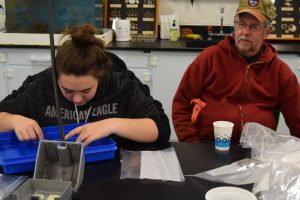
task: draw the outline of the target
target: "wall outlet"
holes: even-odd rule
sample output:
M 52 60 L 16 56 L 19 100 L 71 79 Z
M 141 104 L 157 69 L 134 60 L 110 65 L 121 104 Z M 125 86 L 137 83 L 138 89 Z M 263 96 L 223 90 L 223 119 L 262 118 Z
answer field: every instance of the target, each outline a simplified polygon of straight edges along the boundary
M 143 75 L 143 82 L 145 83 L 149 83 L 151 79 L 151 74 L 148 72 L 144 72 Z
M 5 63 L 6 61 L 6 55 L 2 52 L 0 52 L 0 63 Z
M 13 72 L 15 71 L 11 68 L 7 68 L 5 71 L 5 76 L 8 78 L 12 78 L 13 76 Z

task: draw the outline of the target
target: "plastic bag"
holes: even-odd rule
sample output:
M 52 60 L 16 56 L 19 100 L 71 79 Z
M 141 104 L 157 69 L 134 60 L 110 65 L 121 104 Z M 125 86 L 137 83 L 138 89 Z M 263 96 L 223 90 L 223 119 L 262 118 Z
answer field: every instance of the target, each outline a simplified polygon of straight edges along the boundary
M 175 151 L 173 147 L 162 150 L 156 151 L 131 151 L 125 150 L 123 153 L 121 172 L 121 179 L 129 178 L 138 179 L 153 179 L 167 181 L 176 181 L 181 182 L 185 180 L 182 171 Z
M 231 163 L 233 164 L 223 166 L 215 169 L 200 173 L 193 175 L 194 176 L 200 178 L 206 179 L 211 181 L 229 183 L 229 184 L 240 185 L 253 183 L 257 181 L 261 178 L 262 174 L 264 174 L 266 169 L 270 166 L 270 163 L 264 163 L 254 160 L 246 158 L 242 160 Z
M 290 153 L 295 154 L 295 152 L 300 151 L 300 139 L 292 136 L 285 135 L 281 135 L 272 130 L 257 123 L 246 123 L 244 127 L 241 135 L 240 142 L 243 148 L 252 148 L 251 153 L 251 158 L 265 162 L 278 160 L 279 159 L 284 159 L 285 161 L 296 162 L 300 161 L 300 156 L 299 158 L 293 157 L 291 160 L 289 157 L 285 157 Z
M 122 162 L 120 179 L 132 178 L 137 179 L 140 177 L 140 173 L 141 157 L 141 151 L 134 151 L 124 150 L 122 153 L 122 158 L 121 162 Z
M 300 198 L 300 168 L 288 164 L 283 162 L 278 161 L 274 161 L 272 165 L 269 172 L 268 189 L 260 192 L 259 195 L 261 200 L 299 200 Z M 255 184 L 253 188 L 255 191 L 257 187 L 257 184 Z

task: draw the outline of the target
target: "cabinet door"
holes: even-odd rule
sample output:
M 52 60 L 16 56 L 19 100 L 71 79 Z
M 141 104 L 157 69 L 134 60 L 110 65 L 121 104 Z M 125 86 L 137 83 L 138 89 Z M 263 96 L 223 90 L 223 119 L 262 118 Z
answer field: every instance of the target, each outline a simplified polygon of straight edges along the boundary
M 131 70 L 140 80 L 140 81 L 149 86 L 151 93 L 152 91 L 152 82 L 151 80 L 152 78 L 150 69 L 148 65 L 148 58 L 150 54 L 149 53 L 145 53 L 141 51 L 129 51 L 113 50 L 115 51 L 110 51 L 115 54 L 125 62 L 129 70 Z
M 5 49 L 1 48 L 0 51 L 0 101 L 5 97 L 7 93 L 6 92 L 7 88 L 6 90 L 5 77 L 6 60 L 6 53 Z
M 6 53 L 7 57 L 4 79 L 5 80 L 6 92 L 5 96 L 11 93 L 15 89 L 20 87 L 27 76 L 35 74 L 51 66 L 51 58 L 49 49 L 7 49 Z
M 172 101 L 180 81 L 185 71 L 189 65 L 196 57 L 200 53 L 196 52 L 153 52 L 150 59 L 155 61 L 152 68 L 153 74 L 153 88 L 152 92 L 154 98 L 158 100 L 162 103 L 166 113 L 168 115 L 171 127 L 171 140 L 177 140 L 177 137 L 173 127 L 172 118 Z
M 280 59 L 281 59 L 288 64 L 291 69 L 296 75 L 298 79 L 299 84 L 300 82 L 300 56 L 296 54 L 279 54 Z M 289 128 L 287 126 L 285 122 L 282 114 L 280 114 L 279 122 L 277 130 L 279 133 L 290 134 Z

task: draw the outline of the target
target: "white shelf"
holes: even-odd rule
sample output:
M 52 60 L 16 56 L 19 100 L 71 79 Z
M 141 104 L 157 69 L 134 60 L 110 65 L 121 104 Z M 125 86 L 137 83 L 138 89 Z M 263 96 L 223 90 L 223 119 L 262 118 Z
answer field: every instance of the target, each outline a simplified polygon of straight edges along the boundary
M 3 32 L 5 33 L 0 33 L 0 45 L 10 45 L 31 46 L 50 46 L 50 39 L 49 34 L 45 34 L 25 33 L 7 33 Z M 113 31 L 110 29 L 104 29 L 104 33 L 101 35 L 97 35 L 95 36 L 103 40 L 105 45 L 106 45 L 112 41 L 113 37 Z M 55 46 L 57 46 L 63 42 L 68 39 L 68 37 L 64 37 L 60 42 L 60 34 L 54 34 L 54 42 Z

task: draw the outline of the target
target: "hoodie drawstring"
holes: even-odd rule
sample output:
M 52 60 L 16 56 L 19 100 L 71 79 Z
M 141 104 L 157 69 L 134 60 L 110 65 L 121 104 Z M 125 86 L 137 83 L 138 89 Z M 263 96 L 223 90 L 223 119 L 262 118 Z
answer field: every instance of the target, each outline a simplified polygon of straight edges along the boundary
M 77 119 L 77 123 L 81 123 L 80 122 L 78 111 L 76 104 L 74 104 L 76 115 Z M 92 106 L 90 106 L 86 117 L 85 122 L 87 122 L 88 118 L 89 117 Z

